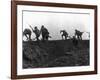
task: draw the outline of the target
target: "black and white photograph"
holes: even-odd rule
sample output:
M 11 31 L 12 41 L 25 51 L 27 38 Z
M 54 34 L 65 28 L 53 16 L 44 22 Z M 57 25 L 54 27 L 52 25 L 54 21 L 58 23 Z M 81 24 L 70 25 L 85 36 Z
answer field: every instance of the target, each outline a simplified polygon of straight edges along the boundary
M 24 10 L 22 11 L 23 33 L 23 68 L 41 68 L 52 67 L 77 66 L 85 66 L 89 65 L 90 45 L 89 47 L 90 39 L 90 28 L 89 23 L 90 15 L 89 13 L 75 12 L 68 12 L 48 11 L 40 11 L 28 10 Z

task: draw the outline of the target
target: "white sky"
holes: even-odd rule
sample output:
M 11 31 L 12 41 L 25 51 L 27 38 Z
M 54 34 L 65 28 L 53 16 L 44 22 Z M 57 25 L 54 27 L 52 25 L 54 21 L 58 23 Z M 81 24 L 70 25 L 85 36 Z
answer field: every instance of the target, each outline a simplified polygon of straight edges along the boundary
M 42 24 L 43 25 L 48 29 L 48 30 L 50 34 L 51 37 L 52 35 L 52 38 L 50 39 L 54 40 L 61 39 L 61 37 L 60 30 L 65 29 L 71 37 L 72 35 L 73 37 L 75 29 L 77 29 L 83 32 L 85 31 L 86 32 L 90 32 L 90 24 L 89 26 L 90 22 L 90 16 L 89 14 L 79 13 L 73 13 L 75 12 L 71 13 L 66 13 L 68 12 L 64 13 L 48 12 L 44 12 L 28 11 L 23 11 L 23 30 L 26 28 L 30 28 L 29 25 L 30 25 L 34 28 L 36 26 L 40 29 Z M 82 37 L 84 39 L 88 39 L 88 34 L 86 33 L 84 33 Z M 33 38 L 35 37 L 34 32 L 32 35 L 32 39 Z

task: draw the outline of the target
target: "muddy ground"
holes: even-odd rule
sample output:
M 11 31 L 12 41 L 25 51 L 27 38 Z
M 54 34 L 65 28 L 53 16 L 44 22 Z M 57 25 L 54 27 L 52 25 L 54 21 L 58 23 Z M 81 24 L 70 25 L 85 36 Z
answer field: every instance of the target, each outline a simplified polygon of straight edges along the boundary
M 89 65 L 89 40 L 80 40 L 78 41 L 78 45 L 76 46 L 74 46 L 71 40 L 55 40 L 51 41 L 44 41 L 46 42 L 40 41 L 39 42 L 33 41 L 23 41 L 23 59 L 22 57 L 23 61 L 23 68 L 37 68 L 52 67 L 62 67 L 67 66 L 65 67 L 70 66 L 85 66 Z

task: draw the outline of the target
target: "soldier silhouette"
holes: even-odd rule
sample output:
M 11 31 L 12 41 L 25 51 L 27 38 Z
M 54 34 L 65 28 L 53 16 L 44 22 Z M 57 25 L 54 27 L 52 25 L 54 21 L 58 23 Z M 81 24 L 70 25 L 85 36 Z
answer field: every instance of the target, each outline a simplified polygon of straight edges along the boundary
M 27 40 L 31 40 L 31 30 L 26 28 L 23 33 L 23 36 L 26 36 Z
M 49 36 L 50 38 L 49 33 L 47 29 L 48 28 L 43 27 L 45 26 L 43 25 L 42 24 L 40 32 L 42 35 L 42 40 L 45 41 L 43 40 L 48 40 L 48 38 Z
M 62 40 L 63 38 L 64 37 L 65 37 L 65 41 L 66 40 L 68 36 L 68 32 L 67 34 L 66 30 L 60 30 L 60 33 L 62 33 L 61 37 L 62 35 Z
M 82 34 L 85 32 L 80 32 L 79 30 L 75 29 L 75 37 L 76 37 L 81 40 L 82 40 Z
M 40 32 L 38 28 L 36 27 L 34 27 L 34 31 L 33 32 L 35 33 L 37 41 L 38 39 L 39 41 Z
M 39 40 L 40 32 L 38 28 L 37 27 L 36 25 L 34 28 L 34 30 L 30 25 L 30 27 L 35 34 L 37 41 Z

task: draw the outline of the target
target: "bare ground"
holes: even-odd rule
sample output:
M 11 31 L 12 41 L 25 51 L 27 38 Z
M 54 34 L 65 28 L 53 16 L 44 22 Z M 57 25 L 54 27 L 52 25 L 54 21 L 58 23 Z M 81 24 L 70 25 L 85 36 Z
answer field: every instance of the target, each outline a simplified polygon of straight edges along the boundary
M 71 40 L 55 40 L 53 41 L 48 41 L 44 42 L 40 41 L 38 42 L 34 41 L 30 41 L 24 42 L 23 40 L 23 68 L 37 68 L 52 67 L 62 67 L 67 66 L 65 67 L 70 66 L 85 66 L 89 65 L 89 40 L 84 40 L 78 41 L 78 45 L 76 46 L 74 46 Z

